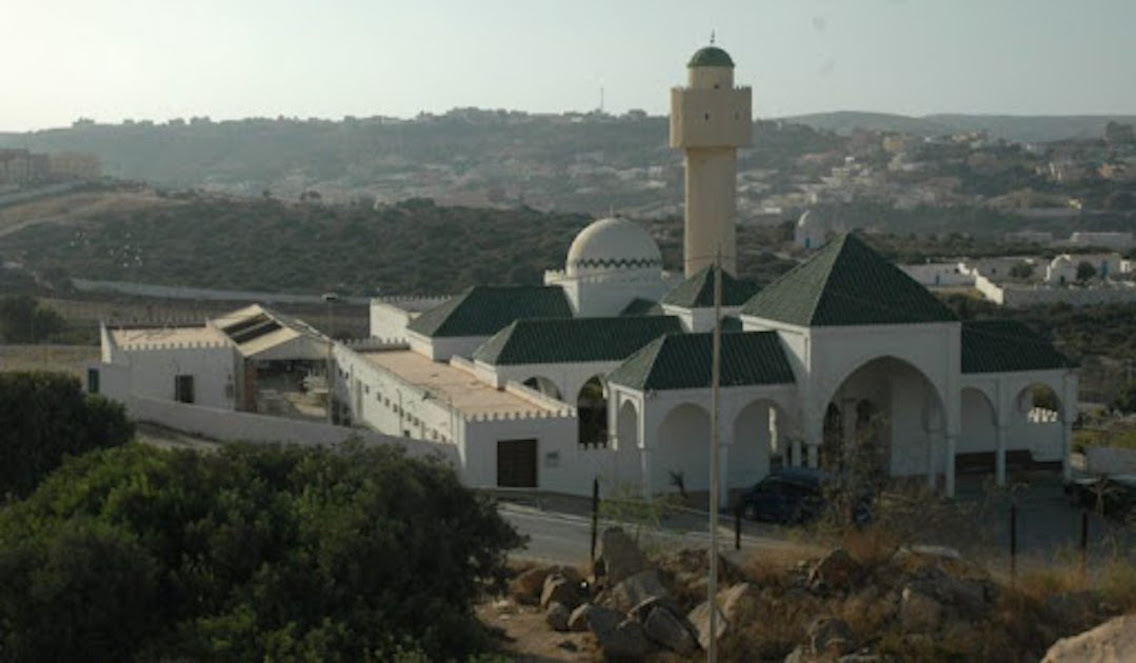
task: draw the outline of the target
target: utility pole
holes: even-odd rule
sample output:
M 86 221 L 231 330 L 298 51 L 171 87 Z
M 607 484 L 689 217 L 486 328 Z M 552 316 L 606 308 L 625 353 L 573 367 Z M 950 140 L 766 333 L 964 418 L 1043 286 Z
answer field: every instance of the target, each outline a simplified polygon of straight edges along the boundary
M 709 601 L 709 625 L 710 637 L 707 660 L 711 663 L 717 663 L 717 622 L 718 614 L 717 597 L 718 549 L 717 540 L 719 501 L 720 466 L 719 451 L 720 429 L 719 413 L 720 405 L 721 311 L 722 253 L 719 245 L 713 269 L 714 281 L 714 327 L 712 335 L 712 376 L 710 475 L 709 518 L 710 550 L 708 587 Z

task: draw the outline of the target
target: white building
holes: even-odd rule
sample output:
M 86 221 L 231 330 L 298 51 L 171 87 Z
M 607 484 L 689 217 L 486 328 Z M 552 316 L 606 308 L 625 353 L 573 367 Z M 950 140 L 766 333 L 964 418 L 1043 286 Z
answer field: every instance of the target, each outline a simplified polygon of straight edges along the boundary
M 582 230 L 569 248 L 563 270 L 546 272 L 544 286 L 475 286 L 454 297 L 374 300 L 371 306 L 372 341 L 365 347 L 335 344 L 333 377 L 339 421 L 450 449 L 465 483 L 587 494 L 595 477 L 650 495 L 677 490 L 705 491 L 710 484 L 711 354 L 716 274 L 705 254 L 721 255 L 722 340 L 720 430 L 723 492 L 750 486 L 779 464 L 839 467 L 853 450 L 870 451 L 880 471 L 894 477 L 918 477 L 953 495 L 957 468 L 977 467 L 1004 482 L 1008 465 L 1027 461 L 1066 468 L 1078 379 L 1072 364 L 1043 339 L 1016 322 L 962 322 L 925 288 L 851 234 L 812 236 L 827 241 L 805 262 L 762 290 L 730 273 L 734 198 L 733 152 L 748 141 L 749 90 L 732 88 L 732 62 L 723 50 L 711 46 L 696 53 L 689 64 L 691 86 L 672 93 L 681 117 L 672 120 L 672 143 L 687 150 L 688 181 L 685 280 L 664 273 L 659 249 L 650 235 L 626 219 L 600 219 Z M 198 382 L 225 398 L 228 377 L 238 375 L 238 353 L 219 354 Z M 180 347 L 159 349 L 163 361 L 180 361 Z M 168 369 L 153 385 L 165 389 L 174 374 Z M 104 350 L 124 340 L 104 334 Z

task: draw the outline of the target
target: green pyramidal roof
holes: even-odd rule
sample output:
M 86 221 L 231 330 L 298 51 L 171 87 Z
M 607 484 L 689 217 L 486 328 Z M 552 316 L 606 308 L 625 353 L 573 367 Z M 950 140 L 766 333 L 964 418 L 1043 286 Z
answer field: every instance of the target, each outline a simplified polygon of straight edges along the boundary
M 608 381 L 641 390 L 665 390 L 707 388 L 711 386 L 712 332 L 668 335 L 655 340 L 633 355 L 608 376 Z M 776 332 L 740 332 L 721 335 L 721 387 L 793 383 L 795 379 Z
M 1010 320 L 973 320 L 963 322 L 961 332 L 961 372 L 965 374 L 1058 369 L 1074 367 L 1075 363 L 1060 352 L 1050 343 L 1021 322 Z
M 662 303 L 687 308 L 707 308 L 713 306 L 715 278 L 712 266 L 707 266 L 674 288 L 662 299 Z M 749 281 L 741 280 L 723 271 L 722 282 L 722 295 L 721 302 L 723 306 L 741 306 L 758 291 L 757 285 Z
M 854 234 L 846 234 L 826 245 L 812 257 L 757 293 L 742 309 L 742 314 L 803 326 L 841 326 L 887 324 L 910 324 L 957 321 L 957 316 L 923 286 L 873 250 Z
M 600 361 L 622 361 L 651 341 L 667 333 L 678 333 L 682 331 L 681 321 L 675 316 L 632 316 L 628 317 L 553 319 L 529 319 L 516 321 L 489 339 L 472 355 L 476 360 L 495 365 L 543 364 Z
M 735 65 L 732 59 L 726 51 L 716 46 L 707 46 L 696 51 L 688 63 L 687 67 L 734 67 Z
M 491 336 L 519 318 L 568 318 L 572 316 L 571 308 L 561 288 L 553 286 L 474 286 L 463 293 L 420 315 L 406 327 L 410 330 L 431 338 L 444 337 Z

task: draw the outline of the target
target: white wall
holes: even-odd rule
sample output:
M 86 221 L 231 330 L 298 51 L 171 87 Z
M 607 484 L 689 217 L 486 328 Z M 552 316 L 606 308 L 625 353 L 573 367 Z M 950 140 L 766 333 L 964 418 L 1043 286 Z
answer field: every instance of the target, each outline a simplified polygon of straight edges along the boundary
M 174 401 L 175 393 L 175 375 L 193 375 L 195 404 L 230 410 L 235 407 L 236 381 L 240 376 L 238 371 L 239 359 L 234 348 L 227 346 L 209 346 L 211 347 L 171 348 L 121 351 L 120 363 L 127 366 L 130 373 L 130 395 Z
M 974 274 L 967 272 L 961 268 L 958 262 L 946 262 L 944 263 L 934 263 L 899 265 L 902 270 L 918 282 L 926 286 L 950 286 L 973 285 L 975 280 Z

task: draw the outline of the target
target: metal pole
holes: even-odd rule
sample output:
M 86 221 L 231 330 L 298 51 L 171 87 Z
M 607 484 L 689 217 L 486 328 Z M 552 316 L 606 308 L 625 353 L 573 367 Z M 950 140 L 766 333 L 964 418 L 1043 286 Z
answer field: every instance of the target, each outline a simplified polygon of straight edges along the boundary
M 1080 577 L 1083 586 L 1087 580 L 1087 556 L 1088 534 L 1088 527 L 1089 523 L 1088 512 L 1086 509 L 1082 509 L 1080 547 Z
M 708 588 L 710 610 L 709 617 L 709 628 L 710 636 L 707 660 L 711 663 L 717 663 L 717 600 L 718 548 L 717 540 L 719 497 L 719 440 L 720 436 L 719 419 L 721 332 L 721 247 L 719 246 L 713 269 L 714 281 L 714 315 L 715 323 L 712 335 L 712 360 L 711 374 L 712 389 L 711 428 L 709 517 L 710 550 Z
M 599 490 L 599 486 L 598 477 L 594 477 L 593 481 L 592 502 L 591 542 L 590 555 L 593 571 L 595 567 L 598 526 Z
M 735 510 L 735 550 L 741 550 L 741 535 L 742 513 L 742 509 L 739 504 Z
M 1010 566 L 1011 586 L 1014 586 L 1016 582 L 1016 564 L 1017 542 L 1016 524 L 1017 520 L 1017 509 L 1016 504 L 1012 504 L 1010 511 Z

